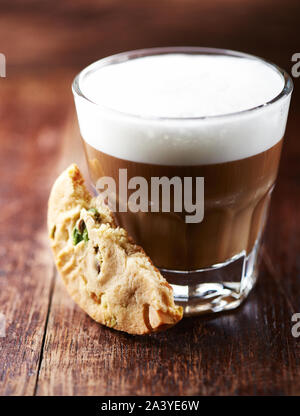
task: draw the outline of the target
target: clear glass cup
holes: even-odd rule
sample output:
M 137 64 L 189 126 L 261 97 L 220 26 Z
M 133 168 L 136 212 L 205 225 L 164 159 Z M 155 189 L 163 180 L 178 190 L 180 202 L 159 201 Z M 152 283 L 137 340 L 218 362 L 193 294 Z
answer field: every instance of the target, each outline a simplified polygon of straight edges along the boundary
M 251 55 L 221 49 L 186 47 L 171 47 L 140 50 L 123 53 L 99 60 L 86 68 L 78 74 L 73 83 L 73 91 L 81 133 L 92 184 L 97 193 L 102 178 L 113 178 L 116 186 L 108 197 L 108 203 L 114 207 L 117 223 L 126 228 L 128 232 L 144 249 L 174 288 L 175 300 L 184 307 L 185 315 L 233 309 L 240 305 L 254 286 L 258 273 L 260 247 L 271 195 L 275 183 L 293 86 L 291 79 L 286 72 L 273 64 Z M 258 60 L 282 75 L 284 86 L 280 94 L 270 101 L 251 109 L 224 115 L 190 118 L 144 117 L 123 113 L 93 102 L 82 92 L 82 83 L 92 73 L 102 67 L 141 57 L 169 53 L 217 55 Z M 171 195 L 169 209 L 164 211 L 161 203 L 157 204 L 149 190 L 146 202 L 141 210 L 131 209 L 128 202 L 132 190 L 121 188 L 122 183 L 136 177 L 144 177 L 149 184 L 152 178 L 180 178 L 184 183 L 184 178 L 204 178 L 204 192 L 203 217 L 201 222 L 187 223 L 185 219 L 190 213 L 182 202 L 182 211 L 178 212 L 175 192 Z M 189 150 L 191 134 L 199 136 L 199 147 L 204 137 L 213 140 L 222 140 L 221 153 L 227 157 L 226 161 L 220 160 L 210 164 L 198 162 L 198 154 Z M 241 154 L 239 159 L 230 160 L 233 135 L 257 149 L 249 156 Z M 165 146 L 164 139 L 171 140 L 167 158 L 159 146 Z M 173 146 L 176 134 L 185 139 Z M 161 134 L 161 140 L 152 140 Z

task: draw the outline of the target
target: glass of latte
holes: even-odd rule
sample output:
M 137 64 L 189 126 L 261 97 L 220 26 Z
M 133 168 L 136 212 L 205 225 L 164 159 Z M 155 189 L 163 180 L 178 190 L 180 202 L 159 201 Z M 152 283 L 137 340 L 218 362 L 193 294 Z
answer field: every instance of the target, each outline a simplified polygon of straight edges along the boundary
M 140 50 L 123 53 L 99 60 L 83 70 L 74 80 L 73 89 L 79 124 L 92 184 L 96 193 L 101 194 L 114 213 L 117 224 L 125 229 L 144 250 L 173 287 L 175 300 L 183 306 L 186 315 L 227 310 L 239 306 L 249 293 L 257 280 L 261 242 L 271 195 L 276 179 L 292 90 L 292 81 L 286 72 L 275 65 L 257 57 L 228 50 L 188 47 L 171 47 Z

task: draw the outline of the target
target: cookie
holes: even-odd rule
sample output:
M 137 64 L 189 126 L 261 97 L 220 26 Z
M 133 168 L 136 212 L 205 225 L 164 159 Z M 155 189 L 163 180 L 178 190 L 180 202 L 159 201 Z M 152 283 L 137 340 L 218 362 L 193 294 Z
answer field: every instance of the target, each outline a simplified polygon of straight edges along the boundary
M 132 334 L 146 334 L 166 329 L 181 320 L 183 312 L 181 307 L 175 305 L 172 288 L 152 263 L 141 247 L 135 244 L 124 229 L 116 226 L 112 213 L 99 196 L 94 199 L 84 185 L 84 180 L 77 166 L 73 164 L 57 178 L 51 191 L 48 207 L 48 223 L 49 235 L 56 265 L 70 295 L 79 306 L 90 316 L 98 322 L 109 327 Z

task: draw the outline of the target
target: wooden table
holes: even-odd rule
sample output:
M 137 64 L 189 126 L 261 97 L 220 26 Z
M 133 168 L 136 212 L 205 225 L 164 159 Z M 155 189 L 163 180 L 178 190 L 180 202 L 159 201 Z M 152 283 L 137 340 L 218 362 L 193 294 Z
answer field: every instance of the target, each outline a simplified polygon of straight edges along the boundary
M 299 51 L 299 31 L 300 6 L 298 1 L 228 1 L 225 8 L 221 0 L 199 2 L 195 0 L 128 1 L 119 0 L 56 2 L 14 1 L 0 1 L 0 51 L 7 56 L 7 79 L 0 79 L 0 198 L 1 204 L 0 227 L 0 312 L 6 316 L 6 338 L 0 338 L 0 394 L 5 395 L 151 395 L 230 395 L 270 394 L 275 395 L 300 394 L 300 338 L 294 338 L 291 333 L 293 313 L 300 312 L 300 233 L 300 154 L 299 127 L 300 107 L 299 80 L 295 79 L 296 89 L 293 99 L 277 186 L 274 193 L 266 235 L 263 259 L 258 285 L 244 305 L 232 313 L 186 319 L 167 332 L 145 337 L 134 337 L 105 328 L 92 321 L 67 295 L 55 270 L 46 235 L 46 205 L 51 184 L 58 173 L 72 161 L 76 161 L 84 168 L 70 86 L 72 79 L 78 70 L 100 57 L 120 51 L 142 47 L 183 44 L 227 47 L 261 55 L 290 70 L 292 54 Z

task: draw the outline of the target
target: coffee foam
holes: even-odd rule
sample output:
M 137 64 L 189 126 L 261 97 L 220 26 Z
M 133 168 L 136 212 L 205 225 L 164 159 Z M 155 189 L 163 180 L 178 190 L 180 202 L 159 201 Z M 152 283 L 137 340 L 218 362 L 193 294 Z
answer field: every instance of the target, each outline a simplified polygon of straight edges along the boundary
M 137 162 L 171 165 L 193 165 L 217 163 L 236 160 L 257 154 L 275 145 L 284 135 L 289 102 L 289 97 L 257 110 L 237 115 L 230 114 L 262 105 L 273 99 L 282 91 L 284 84 L 283 76 L 270 66 L 258 60 L 226 56 L 175 54 L 168 54 L 140 58 L 101 67 L 96 70 L 88 70 L 82 73 L 79 82 L 83 94 L 97 105 L 79 96 L 75 97 L 81 133 L 85 141 L 96 149 L 116 157 Z M 205 119 L 186 119 L 188 118 L 209 117 Z

